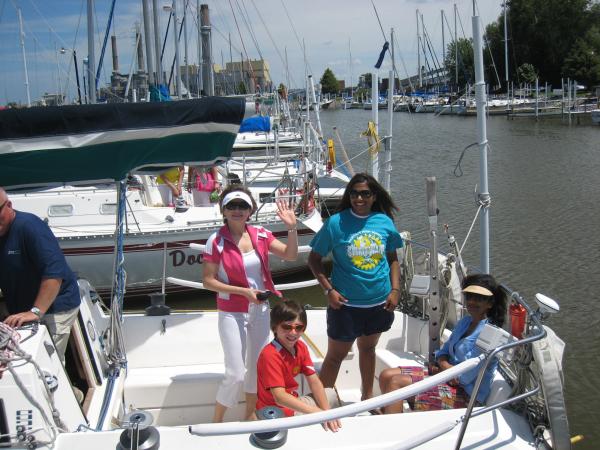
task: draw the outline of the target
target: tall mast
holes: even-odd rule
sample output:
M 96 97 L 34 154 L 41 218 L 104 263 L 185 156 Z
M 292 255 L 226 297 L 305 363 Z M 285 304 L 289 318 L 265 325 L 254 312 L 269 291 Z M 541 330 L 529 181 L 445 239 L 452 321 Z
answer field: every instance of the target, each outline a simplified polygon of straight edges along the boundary
M 455 63 L 455 81 L 458 91 L 458 50 L 457 29 L 457 7 L 455 3 L 454 6 L 454 31 Z
M 197 84 L 198 96 L 199 99 L 203 91 L 203 81 L 202 44 L 201 25 L 200 27 L 201 19 L 201 11 L 200 0 L 197 0 L 197 29 L 198 33 L 197 37 L 198 57 L 198 82 Z
M 442 37 L 442 54 L 443 60 L 445 63 L 445 39 L 444 20 L 444 12 L 445 11 L 441 10 L 441 17 Z
M 150 17 L 149 4 L 149 0 L 142 0 L 143 19 L 144 33 L 144 39 L 146 55 L 146 64 L 148 80 L 148 83 L 150 86 L 155 85 L 155 82 L 153 66 L 153 61 L 152 54 L 153 56 L 152 45 L 152 31 Z
M 175 78 L 176 94 L 179 99 L 181 99 L 181 90 L 180 69 L 179 50 L 178 39 L 177 14 L 176 5 L 177 7 L 177 0 L 173 0 L 172 4 L 173 24 L 173 30 L 175 50 Z
M 416 12 L 417 26 L 417 41 L 418 65 L 419 87 L 422 87 L 422 82 L 421 61 L 421 40 L 419 24 L 419 11 L 417 8 Z
M 95 65 L 94 38 L 94 24 L 93 20 L 94 4 L 94 0 L 87 0 L 87 19 L 88 41 L 88 89 L 89 103 L 96 103 L 96 88 Z
M 350 63 L 350 80 L 351 94 L 352 99 L 353 97 L 353 68 L 352 55 L 351 51 L 350 38 L 348 42 L 348 43 Z
M 505 75 L 507 94 L 507 102 L 509 98 L 509 78 L 508 55 L 508 43 L 507 20 L 507 4 L 506 0 L 504 2 L 504 39 L 505 61 Z
M 490 195 L 488 191 L 488 178 L 487 155 L 488 144 L 487 140 L 486 119 L 486 98 L 484 74 L 483 59 L 483 48 L 479 16 L 476 15 L 475 6 L 473 2 L 473 15 L 472 20 L 475 74 L 475 95 L 477 111 L 477 136 L 480 155 L 480 183 L 479 202 L 483 206 L 481 210 L 480 231 L 480 268 L 483 273 L 490 273 L 489 248 L 489 209 Z
M 209 8 L 207 4 L 203 4 L 201 7 L 201 24 L 203 63 L 203 77 L 205 89 L 205 94 L 212 97 L 214 94 L 214 85 L 212 65 L 212 51 L 211 32 L 211 28 L 209 12 Z
M 158 0 L 153 0 L 153 14 L 154 36 L 155 57 L 156 63 L 156 84 L 158 85 L 163 84 L 163 74 L 161 54 L 161 47 L 160 36 L 161 38 L 160 25 L 158 14 L 159 9 L 158 6 Z
M 25 80 L 25 84 L 27 99 L 27 106 L 31 108 L 31 101 L 29 85 L 27 65 L 25 48 L 23 27 L 22 18 L 21 8 L 19 7 L 17 8 L 18 20 L 19 18 L 20 41 L 22 52 Z
M 187 18 L 188 0 L 184 0 L 183 18 L 184 34 L 184 55 L 185 77 L 185 85 L 187 93 L 189 98 L 191 97 L 190 92 L 190 84 L 188 50 L 188 33 Z

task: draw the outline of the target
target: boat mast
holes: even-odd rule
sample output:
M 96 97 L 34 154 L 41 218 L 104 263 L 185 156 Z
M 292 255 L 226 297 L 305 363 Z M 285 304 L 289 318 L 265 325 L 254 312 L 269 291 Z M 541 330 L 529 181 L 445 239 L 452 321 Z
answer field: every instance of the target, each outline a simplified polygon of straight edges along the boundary
M 150 86 L 155 85 L 155 81 L 153 68 L 152 35 L 149 6 L 149 0 L 142 0 L 143 19 L 144 35 L 144 39 L 146 54 L 146 64 L 148 80 L 148 83 Z
M 174 35 L 175 57 L 175 70 L 174 72 L 175 78 L 176 94 L 178 99 L 181 99 L 181 87 L 180 70 L 179 47 L 179 34 L 177 28 L 178 17 L 177 16 L 177 0 L 173 0 L 172 5 L 173 22 L 174 26 L 173 29 Z
M 190 0 L 185 0 L 184 3 L 183 16 L 184 38 L 184 55 L 185 77 L 185 86 L 188 98 L 191 98 L 190 85 L 189 61 L 188 52 L 188 34 L 187 17 L 188 1 Z
M 420 89 L 422 86 L 422 82 L 421 61 L 421 39 L 419 25 L 419 11 L 417 8 L 416 12 L 417 26 L 417 43 L 418 65 L 419 87 Z
M 162 60 L 161 56 L 160 29 L 160 24 L 158 16 L 158 0 L 153 0 L 153 14 L 154 36 L 155 57 L 156 61 L 156 77 L 155 81 L 158 86 L 163 84 L 163 79 Z
M 510 93 L 509 90 L 509 79 L 508 56 L 508 43 L 507 20 L 507 1 L 505 0 L 504 3 L 504 39 L 505 61 L 505 75 L 507 94 L 507 110 L 508 108 L 508 102 Z
M 201 23 L 202 45 L 203 67 L 203 78 L 205 90 L 205 95 L 212 96 L 214 95 L 214 85 L 212 61 L 211 25 L 210 23 L 209 8 L 207 4 L 201 4 Z
M 23 27 L 22 18 L 21 8 L 18 6 L 17 11 L 19 22 L 19 29 L 20 41 L 22 52 L 25 79 L 25 83 L 27 98 L 27 106 L 31 108 L 31 101 L 29 85 L 27 65 L 25 48 Z
M 458 83 L 458 50 L 457 29 L 457 7 L 455 3 L 454 6 L 454 36 L 455 58 L 455 81 L 457 90 L 457 94 L 459 90 Z
M 93 20 L 94 4 L 94 0 L 87 0 L 87 19 L 88 41 L 88 67 L 87 65 L 88 73 L 88 97 L 90 103 L 96 103 L 96 87 L 95 64 L 94 41 L 94 24 Z
M 473 0 L 473 15 L 472 19 L 473 39 L 475 70 L 475 96 L 477 111 L 477 131 L 478 145 L 480 153 L 480 191 L 478 195 L 479 202 L 482 207 L 481 211 L 480 230 L 480 268 L 483 273 L 490 273 L 489 254 L 489 216 L 490 196 L 488 190 L 488 179 L 487 152 L 488 146 L 486 124 L 486 98 L 483 59 L 483 49 L 479 15 L 476 15 L 475 0 Z

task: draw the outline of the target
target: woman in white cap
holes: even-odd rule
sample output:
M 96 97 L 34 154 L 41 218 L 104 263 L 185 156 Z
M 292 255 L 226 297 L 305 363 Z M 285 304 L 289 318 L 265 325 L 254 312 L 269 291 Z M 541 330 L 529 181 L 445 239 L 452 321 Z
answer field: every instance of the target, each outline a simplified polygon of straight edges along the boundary
M 269 252 L 285 260 L 293 261 L 297 258 L 298 248 L 296 216 L 284 201 L 278 201 L 278 215 L 287 229 L 287 243 L 281 242 L 269 231 L 262 227 L 246 224 L 256 209 L 256 203 L 247 189 L 239 185 L 233 185 L 222 191 L 219 201 L 225 224 L 207 240 L 203 256 L 203 280 L 204 287 L 217 293 L 218 325 L 225 359 L 225 376 L 217 392 L 213 422 L 222 422 L 227 409 L 238 404 L 240 388 L 244 389 L 246 401 L 246 419 L 255 418 L 254 412 L 257 398 L 257 385 L 256 364 L 261 350 L 270 341 L 270 320 L 269 303 L 265 300 L 269 293 L 281 296 L 274 286 L 269 265 Z
M 466 277 L 463 281 L 464 300 L 468 314 L 457 323 L 449 339 L 436 354 L 436 365 L 428 369 L 431 375 L 452 367 L 470 358 L 477 356 L 482 353 L 476 346 L 476 341 L 484 325 L 488 323 L 502 327 L 506 312 L 506 296 L 493 277 L 487 274 L 474 274 Z M 475 384 L 480 367 L 478 366 L 455 379 L 418 394 L 415 398 L 409 400 L 409 404 L 412 408 L 420 411 L 459 408 L 466 407 Z M 399 367 L 382 370 L 379 380 L 382 393 L 387 393 L 422 380 L 424 376 L 423 367 Z M 498 364 L 496 360 L 488 366 L 476 398 L 478 404 L 484 404 L 489 394 L 493 378 Z M 403 401 L 384 407 L 384 413 L 396 413 L 403 412 Z

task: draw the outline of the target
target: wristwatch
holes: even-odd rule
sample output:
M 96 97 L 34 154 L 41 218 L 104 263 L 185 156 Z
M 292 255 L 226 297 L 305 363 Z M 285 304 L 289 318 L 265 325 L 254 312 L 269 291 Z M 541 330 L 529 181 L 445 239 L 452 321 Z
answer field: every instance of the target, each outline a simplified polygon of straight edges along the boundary
M 33 307 L 29 310 L 39 318 L 37 319 L 41 319 L 42 315 L 41 310 L 37 307 Z
M 333 290 L 335 289 L 332 287 L 330 288 L 328 288 L 324 290 L 324 293 L 327 297 L 329 293 Z

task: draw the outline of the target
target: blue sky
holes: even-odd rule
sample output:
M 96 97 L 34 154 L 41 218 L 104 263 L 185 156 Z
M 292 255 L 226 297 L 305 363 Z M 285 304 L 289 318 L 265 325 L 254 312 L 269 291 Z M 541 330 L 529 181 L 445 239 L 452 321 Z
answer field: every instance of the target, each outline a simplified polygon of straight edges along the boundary
M 302 86 L 305 68 L 300 41 L 305 43 L 310 70 L 318 81 L 326 67 L 331 68 L 338 79 L 355 84 L 359 74 L 371 71 L 384 41 L 380 27 L 370 0 L 207 0 L 199 2 L 209 5 L 213 30 L 213 61 L 218 64 L 229 59 L 227 36 L 231 33 L 233 60 L 239 60 L 242 51 L 252 59 L 262 56 L 270 63 L 272 79 L 277 83 L 286 81 L 284 58 L 286 50 L 292 86 Z M 32 102 L 46 92 L 66 91 L 69 100 L 75 96 L 76 88 L 71 49 L 76 49 L 81 71 L 81 62 L 87 54 L 87 37 L 86 0 L 0 0 L 0 105 L 9 101 L 26 102 L 25 80 L 16 7 L 21 7 L 25 34 L 24 40 Z M 384 30 L 389 40 L 390 28 L 394 28 L 397 62 L 401 76 L 416 73 L 417 63 L 416 9 L 422 13 L 426 28 L 440 60 L 442 51 L 441 13 L 443 9 L 453 34 L 454 22 L 453 4 L 457 5 L 459 17 L 459 37 L 471 35 L 472 0 L 373 0 Z M 142 27 L 141 0 L 117 0 L 112 31 L 117 35 L 120 72 L 128 72 L 134 50 L 136 22 Z M 96 43 L 95 50 L 98 59 L 107 21 L 111 0 L 95 0 Z M 484 26 L 501 15 L 502 0 L 479 0 L 477 8 Z M 195 19 L 190 18 L 188 43 L 189 63 L 198 61 Z M 109 39 L 101 80 L 102 85 L 109 81 L 112 62 Z M 168 36 L 166 49 L 167 61 L 173 56 L 173 38 Z M 161 32 L 165 31 L 169 13 L 160 10 Z M 387 77 L 389 60 L 387 56 L 380 73 Z M 189 12 L 196 14 L 196 0 L 191 0 Z M 248 29 L 248 22 L 259 46 L 254 42 Z M 450 41 L 450 31 L 445 28 L 445 41 Z M 239 10 L 244 10 L 249 18 L 245 22 Z M 160 8 L 172 1 L 158 0 Z M 178 0 L 178 9 L 182 12 L 184 0 Z M 232 7 L 241 32 L 237 30 Z M 180 49 L 183 62 L 183 42 Z

